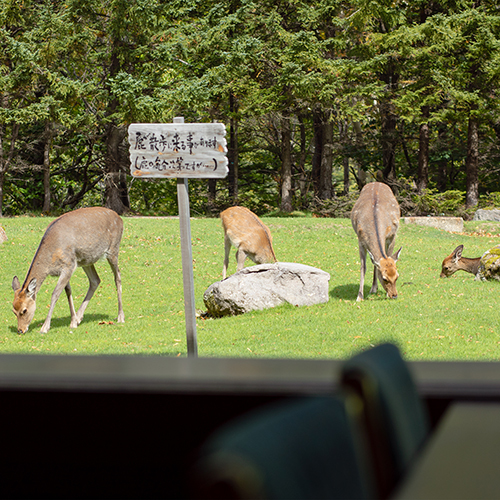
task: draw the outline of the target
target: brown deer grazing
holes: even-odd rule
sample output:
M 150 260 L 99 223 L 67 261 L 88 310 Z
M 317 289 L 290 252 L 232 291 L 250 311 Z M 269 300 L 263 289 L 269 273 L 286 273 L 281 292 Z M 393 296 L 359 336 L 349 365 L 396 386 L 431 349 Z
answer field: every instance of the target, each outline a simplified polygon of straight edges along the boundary
M 441 278 L 450 276 L 459 270 L 462 270 L 477 276 L 481 265 L 481 257 L 475 258 L 470 258 L 462 257 L 464 245 L 458 245 L 452 253 L 443 260 L 442 264 L 442 268 L 440 276 Z
M 102 257 L 106 257 L 113 271 L 118 297 L 118 322 L 124 322 L 124 314 L 122 306 L 122 296 L 121 277 L 118 265 L 119 248 L 123 231 L 123 221 L 114 211 L 99 207 L 79 209 L 60 216 L 49 225 L 35 254 L 22 288 L 16 275 L 13 279 L 12 286 L 14 293 L 13 309 L 18 321 L 18 333 L 25 333 L 33 319 L 36 307 L 36 296 L 47 276 L 60 276 L 52 294 L 49 312 L 41 328 L 42 333 L 48 332 L 55 305 L 64 288 L 68 299 L 71 317 L 70 328 L 75 328 L 80 324 L 85 310 L 100 282 L 94 264 Z M 89 280 L 89 289 L 78 311 L 75 313 L 69 280 L 77 267 L 82 267 Z
M 229 260 L 229 256 L 231 245 L 236 246 L 237 272 L 244 268 L 244 260 L 248 257 L 257 264 L 272 263 L 277 261 L 272 244 L 272 237 L 269 228 L 260 220 L 258 216 L 246 208 L 239 206 L 234 206 L 223 211 L 220 215 L 224 231 L 225 256 L 223 266 L 223 280 L 226 276 Z
M 368 183 L 363 189 L 351 213 L 351 221 L 358 238 L 361 267 L 360 287 L 356 301 L 362 301 L 364 297 L 363 289 L 366 270 L 366 253 L 368 253 L 374 266 L 373 282 L 370 293 L 377 293 L 377 277 L 390 298 L 397 298 L 396 282 L 398 275 L 396 264 L 402 249 L 401 247 L 396 254 L 392 255 L 397 231 L 399 226 L 400 212 L 400 207 L 389 186 L 378 182 Z

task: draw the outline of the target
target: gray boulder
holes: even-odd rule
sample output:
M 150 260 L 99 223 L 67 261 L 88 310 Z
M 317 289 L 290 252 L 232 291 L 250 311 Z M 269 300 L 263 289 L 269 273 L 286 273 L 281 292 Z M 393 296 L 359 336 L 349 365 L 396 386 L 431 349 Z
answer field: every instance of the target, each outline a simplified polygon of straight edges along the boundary
M 491 279 L 500 280 L 500 245 L 498 245 L 485 252 L 481 258 L 480 265 L 478 272 L 476 276 L 476 280 L 487 280 Z
M 437 216 L 433 217 L 415 216 L 411 216 L 409 217 L 404 217 L 405 224 L 413 224 L 435 228 L 451 232 L 457 232 L 461 233 L 464 229 L 464 220 L 460 217 L 441 217 Z
M 328 286 L 330 274 L 314 267 L 300 264 L 279 262 L 272 264 L 265 264 L 247 267 L 224 280 L 213 284 L 204 292 L 204 302 L 210 315 L 216 317 L 241 314 L 254 310 L 260 310 L 288 303 L 298 306 L 306 306 L 329 301 Z
M 487 210 L 485 209 L 478 209 L 475 213 L 473 219 L 473 221 L 500 221 L 500 210 L 496 209 Z

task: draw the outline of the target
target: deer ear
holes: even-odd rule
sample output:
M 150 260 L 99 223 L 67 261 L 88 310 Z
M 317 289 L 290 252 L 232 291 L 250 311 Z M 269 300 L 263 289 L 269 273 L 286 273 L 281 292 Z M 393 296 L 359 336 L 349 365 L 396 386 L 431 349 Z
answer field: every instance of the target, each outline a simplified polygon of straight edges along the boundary
M 379 263 L 375 261 L 375 259 L 371 252 L 368 249 L 367 252 L 369 255 L 372 262 L 375 267 L 379 268 Z
M 12 288 L 14 291 L 15 293 L 20 287 L 19 279 L 16 275 L 13 279 L 12 284 Z
M 459 260 L 461 259 L 462 255 L 463 247 L 464 249 L 463 245 L 459 245 L 454 251 L 452 255 L 452 257 L 455 263 Z
M 395 262 L 397 262 L 399 258 L 400 254 L 402 250 L 402 246 L 392 257 Z
M 30 298 L 34 298 L 35 293 L 36 289 L 36 285 L 37 281 L 36 278 L 33 278 L 29 283 L 27 289 L 28 295 Z

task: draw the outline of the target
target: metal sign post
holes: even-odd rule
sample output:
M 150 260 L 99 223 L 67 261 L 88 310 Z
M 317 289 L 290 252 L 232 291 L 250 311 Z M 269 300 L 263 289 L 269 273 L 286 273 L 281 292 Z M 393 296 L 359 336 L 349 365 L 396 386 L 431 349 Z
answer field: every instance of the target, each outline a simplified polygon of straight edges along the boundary
M 227 153 L 224 124 L 184 123 L 182 116 L 173 119 L 173 124 L 130 124 L 129 135 L 131 170 L 133 176 L 139 178 L 177 178 L 177 189 L 181 243 L 187 346 L 188 356 L 197 357 L 197 344 L 196 321 L 190 221 L 190 210 L 188 188 L 188 178 L 225 178 L 228 172 Z
M 197 356 L 197 342 L 196 319 L 194 285 L 194 278 L 192 260 L 192 251 L 190 221 L 190 211 L 188 187 L 188 178 L 177 178 L 177 192 L 178 200 L 181 246 L 183 277 L 185 315 L 187 346 L 188 356 Z

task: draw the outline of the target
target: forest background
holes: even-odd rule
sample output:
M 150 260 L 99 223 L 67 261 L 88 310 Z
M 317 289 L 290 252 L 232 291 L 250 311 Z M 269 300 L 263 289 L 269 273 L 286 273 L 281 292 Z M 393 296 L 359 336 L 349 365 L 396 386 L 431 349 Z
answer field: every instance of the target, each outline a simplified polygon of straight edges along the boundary
M 500 7 L 497 1 L 427 0 L 281 0 L 275 1 L 213 0 L 3 0 L 0 6 L 0 216 L 27 213 L 58 213 L 85 205 L 106 205 L 121 214 L 126 212 L 165 215 L 177 213 L 175 181 L 131 179 L 126 127 L 133 122 L 171 122 L 174 116 L 183 116 L 186 122 L 223 122 L 227 129 L 229 172 L 227 179 L 190 181 L 191 209 L 195 214 L 217 214 L 222 208 L 239 202 L 258 213 L 309 211 L 328 216 L 346 216 L 362 185 L 373 178 L 389 183 L 398 196 L 404 214 L 450 214 L 468 217 L 478 207 L 500 206 L 500 116 Z

